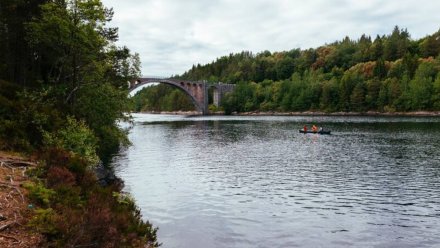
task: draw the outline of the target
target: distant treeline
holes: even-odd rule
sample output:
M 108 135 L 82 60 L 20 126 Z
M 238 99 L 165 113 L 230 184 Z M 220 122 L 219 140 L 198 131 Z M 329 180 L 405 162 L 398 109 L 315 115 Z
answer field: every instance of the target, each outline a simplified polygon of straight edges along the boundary
M 234 93 L 228 95 L 222 104 L 226 112 L 260 111 L 303 111 L 307 110 L 334 111 L 366 111 L 370 110 L 391 112 L 395 111 L 440 110 L 440 31 L 417 40 L 412 40 L 407 30 L 396 26 L 390 35 L 378 36 L 373 40 L 368 35 L 362 35 L 357 41 L 346 37 L 342 40 L 316 48 L 304 50 L 298 49 L 273 53 L 266 51 L 256 54 L 247 51 L 222 57 L 209 64 L 194 66 L 182 75 L 175 77 L 188 80 L 205 80 L 216 82 L 236 83 L 237 87 Z

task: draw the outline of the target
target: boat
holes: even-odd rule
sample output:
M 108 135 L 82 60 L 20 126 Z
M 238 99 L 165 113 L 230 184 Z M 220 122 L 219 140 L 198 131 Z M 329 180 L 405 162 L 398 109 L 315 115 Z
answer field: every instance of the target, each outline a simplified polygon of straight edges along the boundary
M 299 132 L 302 133 L 310 133 L 321 134 L 325 134 L 330 135 L 331 133 L 331 131 L 329 130 L 313 131 L 311 130 L 304 131 L 303 129 L 300 129 Z

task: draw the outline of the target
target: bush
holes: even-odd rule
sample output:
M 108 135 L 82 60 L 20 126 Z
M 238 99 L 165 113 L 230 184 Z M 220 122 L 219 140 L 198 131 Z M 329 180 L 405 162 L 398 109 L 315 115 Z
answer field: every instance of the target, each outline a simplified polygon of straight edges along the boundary
M 44 131 L 43 134 L 44 140 L 44 144 L 49 147 L 56 147 L 64 149 L 82 157 L 91 164 L 97 165 L 99 159 L 96 153 L 97 145 L 97 140 L 94 135 L 92 131 L 88 128 L 84 121 L 78 121 L 72 117 L 68 117 L 65 126 L 61 129 L 53 133 L 51 133 Z
M 49 208 L 45 209 L 39 209 L 35 210 L 34 216 L 28 224 L 31 227 L 35 228 L 40 233 L 52 236 L 58 233 L 57 229 L 54 224 L 55 224 L 56 215 L 53 209 L 52 208 Z
M 128 140 L 125 133 L 116 125 L 116 121 L 127 119 L 123 114 L 124 111 L 128 111 L 129 103 L 127 96 L 127 92 L 115 88 L 111 85 L 106 83 L 98 84 L 85 85 L 78 91 L 78 98 L 73 107 L 75 116 L 85 121 L 98 139 L 97 141 L 98 154 L 102 161 L 109 158 L 109 156 L 118 151 L 121 144 L 128 144 Z
M 60 185 L 74 186 L 76 184 L 76 180 L 75 175 L 71 172 L 65 167 L 57 166 L 52 166 L 54 167 L 50 167 L 47 173 L 47 182 L 48 186 L 54 188 Z
M 36 204 L 35 216 L 29 225 L 47 236 L 48 246 L 59 247 L 89 246 L 96 247 L 144 247 L 148 245 L 152 247 L 157 247 L 157 229 L 152 227 L 150 223 L 142 221 L 141 215 L 132 198 L 128 195 L 120 193 L 122 186 L 118 181 L 106 187 L 102 187 L 97 184 L 93 172 L 89 170 L 88 162 L 77 155 L 59 148 L 52 148 L 42 152 L 40 158 L 45 160 L 33 174 L 41 177 L 37 183 L 32 183 L 25 186 L 29 191 L 29 198 Z M 42 183 L 46 180 L 46 185 Z
M 39 183 L 27 183 L 22 186 L 25 188 L 29 191 L 29 195 L 28 196 L 30 200 L 44 207 L 48 207 L 50 206 L 52 201 L 56 194 L 54 190 L 46 188 L 41 182 L 37 182 Z

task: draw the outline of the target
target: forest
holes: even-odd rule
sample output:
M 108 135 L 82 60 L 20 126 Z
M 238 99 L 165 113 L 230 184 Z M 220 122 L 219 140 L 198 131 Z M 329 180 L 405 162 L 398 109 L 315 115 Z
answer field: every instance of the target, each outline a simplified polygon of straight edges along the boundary
M 440 31 L 416 40 L 411 39 L 409 31 L 396 26 L 389 35 L 376 36 L 373 40 L 370 36 L 364 35 L 357 39 L 346 37 L 341 40 L 315 48 L 305 49 L 293 49 L 289 51 L 275 52 L 264 51 L 256 54 L 248 51 L 221 57 L 206 65 L 195 65 L 185 73 L 173 77 L 188 80 L 204 80 L 237 84 L 236 91 L 225 98 L 222 105 L 225 112 L 274 111 L 284 112 L 297 111 L 352 112 L 376 111 L 381 112 L 400 112 L 424 110 L 429 111 L 440 110 Z
M 106 165 L 112 154 L 119 151 L 120 147 L 129 143 L 125 131 L 118 127 L 117 121 L 126 120 L 129 107 L 127 81 L 139 77 L 140 71 L 139 56 L 130 52 L 128 48 L 114 45 L 118 38 L 118 29 L 108 25 L 113 15 L 113 10 L 104 6 L 100 0 L 35 0 L 31 1 L 13 0 L 1 0 L 0 7 L 0 150 L 24 154 L 37 162 L 38 166 L 27 171 L 32 181 L 21 186 L 31 204 L 29 222 L 22 225 L 31 233 L 40 233 L 43 238 L 37 246 L 44 247 L 154 247 L 159 245 L 156 240 L 156 230 L 150 223 L 143 221 L 139 210 L 131 197 L 122 192 L 123 184 L 120 180 L 108 181 L 104 184 L 99 182 L 94 171 L 99 164 Z

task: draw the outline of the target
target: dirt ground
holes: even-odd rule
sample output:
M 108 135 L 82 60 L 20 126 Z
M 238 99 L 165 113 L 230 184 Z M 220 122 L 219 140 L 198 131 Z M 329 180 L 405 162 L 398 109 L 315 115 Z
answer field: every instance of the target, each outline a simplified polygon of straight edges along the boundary
M 26 197 L 27 193 L 25 189 L 22 186 L 25 182 L 29 180 L 25 172 L 30 168 L 36 166 L 36 163 L 22 156 L 15 154 L 0 151 L 0 247 L 38 247 L 43 239 L 41 235 L 34 233 L 27 227 L 27 223 L 32 216 L 33 207 Z

